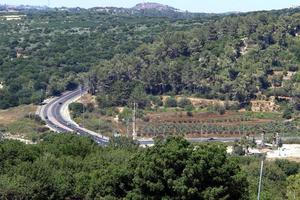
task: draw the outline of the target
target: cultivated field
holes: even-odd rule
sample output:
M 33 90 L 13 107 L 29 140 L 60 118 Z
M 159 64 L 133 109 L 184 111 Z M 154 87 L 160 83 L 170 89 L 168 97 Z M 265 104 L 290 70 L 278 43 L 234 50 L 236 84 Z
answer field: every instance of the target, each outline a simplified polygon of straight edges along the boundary
M 198 113 L 174 112 L 169 112 L 165 113 L 160 113 L 150 114 L 145 117 L 143 121 L 139 121 L 138 126 L 138 132 L 141 137 L 149 137 L 173 135 L 182 135 L 188 137 L 238 137 L 246 135 L 251 136 L 258 136 L 263 132 L 270 135 L 277 133 L 277 132 L 285 136 L 298 134 L 298 128 L 291 122 L 285 122 L 279 119 L 276 114 L 264 115 L 261 116 L 249 113 L 229 112 L 223 115 L 212 113 Z

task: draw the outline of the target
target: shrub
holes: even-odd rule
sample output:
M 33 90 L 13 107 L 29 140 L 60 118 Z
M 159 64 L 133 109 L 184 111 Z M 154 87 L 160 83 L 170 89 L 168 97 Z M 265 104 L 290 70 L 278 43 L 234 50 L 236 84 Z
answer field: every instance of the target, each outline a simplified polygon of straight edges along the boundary
M 283 112 L 282 117 L 286 119 L 291 119 L 292 117 L 292 110 L 290 108 L 286 108 Z
M 299 69 L 297 65 L 293 65 L 289 66 L 289 70 L 288 68 L 289 71 L 294 72 L 298 71 L 298 69 Z
M 74 102 L 76 103 L 72 103 L 69 105 L 69 109 L 75 116 L 78 115 L 79 115 L 84 112 L 85 108 L 83 104 L 82 103 L 78 103 Z
M 107 95 L 98 95 L 96 99 L 100 108 L 105 108 L 113 106 L 113 103 L 112 102 Z
M 215 104 L 214 104 L 213 108 L 215 112 L 219 113 L 221 115 L 225 114 L 226 111 L 225 106 L 219 103 Z
M 168 97 L 165 102 L 165 107 L 177 107 L 177 102 L 175 98 L 173 97 Z
M 92 112 L 94 109 L 94 104 L 92 103 L 88 103 L 86 107 L 86 108 L 88 112 Z
M 163 106 L 163 102 L 159 96 L 156 96 L 150 95 L 148 98 L 152 103 L 153 104 L 156 106 L 160 106 L 158 107 Z
M 189 117 L 193 117 L 193 113 L 189 111 L 187 113 L 188 118 Z
M 190 100 L 186 98 L 181 98 L 178 102 L 178 104 L 177 102 L 178 107 L 182 108 L 186 108 L 187 106 L 191 106 L 192 104 Z

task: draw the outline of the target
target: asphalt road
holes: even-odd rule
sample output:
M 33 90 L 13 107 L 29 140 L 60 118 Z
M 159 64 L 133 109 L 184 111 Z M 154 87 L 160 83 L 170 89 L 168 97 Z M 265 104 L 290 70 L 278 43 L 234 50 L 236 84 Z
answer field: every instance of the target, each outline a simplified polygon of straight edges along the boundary
M 67 92 L 60 96 L 49 101 L 47 104 L 43 105 L 40 114 L 45 121 L 48 127 L 57 132 L 73 132 L 83 136 L 88 136 L 92 138 L 96 142 L 101 145 L 105 145 L 109 143 L 109 138 L 105 137 L 100 134 L 84 128 L 79 126 L 73 121 L 66 117 L 63 113 L 63 107 L 68 105 L 70 102 L 70 100 L 78 98 L 87 91 L 85 90 L 78 89 L 73 91 Z M 217 142 L 232 142 L 240 138 L 191 138 L 187 141 L 194 142 L 208 142 L 212 141 Z M 150 139 L 144 140 L 139 140 L 140 145 L 152 145 L 154 142 Z
M 80 95 L 86 91 L 80 91 L 82 90 L 78 89 L 77 90 L 65 93 L 61 96 L 52 100 L 48 103 L 42 108 L 41 116 L 45 121 L 48 126 L 53 130 L 57 132 L 73 132 L 83 136 L 89 136 L 99 144 L 105 145 L 107 144 L 109 140 L 105 137 L 99 134 L 85 129 L 79 126 L 73 121 L 71 121 L 67 119 L 62 115 L 62 111 L 63 105 L 67 103 L 70 99 L 82 96 Z

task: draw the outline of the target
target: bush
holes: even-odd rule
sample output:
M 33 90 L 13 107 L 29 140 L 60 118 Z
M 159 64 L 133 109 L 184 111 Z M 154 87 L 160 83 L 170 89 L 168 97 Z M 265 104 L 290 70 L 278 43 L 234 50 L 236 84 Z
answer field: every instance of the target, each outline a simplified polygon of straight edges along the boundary
M 289 66 L 289 70 L 288 68 L 289 71 L 294 72 L 298 71 L 299 67 L 298 69 L 298 66 L 294 65 Z
M 94 104 L 92 103 L 88 103 L 86 107 L 87 111 L 89 112 L 93 112 L 94 108 Z
M 83 104 L 82 103 L 78 103 L 74 102 L 76 103 L 72 103 L 69 105 L 69 109 L 75 116 L 79 115 L 84 112 L 85 108 Z
M 288 107 L 284 109 L 282 116 L 283 118 L 287 119 L 291 119 L 292 117 L 293 110 L 292 107 L 288 106 Z
M 175 98 L 173 97 L 168 97 L 165 102 L 165 107 L 177 107 L 177 102 Z
M 159 106 L 157 107 L 163 106 L 163 102 L 159 96 L 156 96 L 150 95 L 148 98 L 152 103 L 153 104 L 156 106 Z
M 188 118 L 189 117 L 193 117 L 193 113 L 189 111 L 187 113 Z
M 101 108 L 105 108 L 114 106 L 113 105 L 113 103 L 112 102 L 107 95 L 98 95 L 96 99 L 98 103 L 98 106 Z
M 225 114 L 226 110 L 224 105 L 219 103 L 218 104 L 214 104 L 213 108 L 215 112 L 219 113 L 221 115 Z
M 182 108 L 186 108 L 187 106 L 191 106 L 192 104 L 190 100 L 186 98 L 181 98 L 178 102 L 178 104 L 177 102 L 178 107 Z
M 233 150 L 233 154 L 238 156 L 242 156 L 245 155 L 245 152 L 242 146 L 238 145 L 234 145 Z

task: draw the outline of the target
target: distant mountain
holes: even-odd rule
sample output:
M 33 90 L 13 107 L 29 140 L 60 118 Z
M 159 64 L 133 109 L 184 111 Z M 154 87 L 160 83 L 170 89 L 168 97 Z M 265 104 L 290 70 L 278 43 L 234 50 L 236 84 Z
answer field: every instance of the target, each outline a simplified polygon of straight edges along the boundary
M 138 16 L 155 17 L 159 17 L 175 19 L 182 19 L 200 17 L 205 17 L 215 15 L 217 14 L 199 13 L 193 13 L 185 11 L 181 11 L 180 9 L 174 8 L 170 6 L 157 3 L 147 2 L 149 3 L 140 3 L 131 8 L 127 8 L 105 7 L 97 7 L 89 9 L 98 12 L 103 12 L 111 14 L 127 15 L 132 16 Z
M 217 14 L 199 13 L 193 13 L 185 11 L 181 11 L 180 9 L 174 8 L 170 6 L 157 3 L 148 2 L 146 3 L 140 3 L 135 6 L 131 8 L 106 7 L 96 7 L 87 9 L 91 11 L 98 12 L 123 16 L 148 17 L 158 17 L 174 19 L 180 19 L 195 18 L 204 17 L 217 16 Z M 57 8 L 52 8 L 45 6 L 40 6 L 20 5 L 16 6 L 10 5 L 0 5 L 0 12 L 23 12 L 27 13 L 29 12 L 52 11 L 58 11 L 79 12 L 87 10 L 86 9 L 75 7 L 77 8 L 69 8 L 65 7 Z
M 146 3 L 140 3 L 133 7 L 132 9 L 139 10 L 156 10 L 166 12 L 166 11 L 169 12 L 178 12 L 181 10 L 171 7 L 170 6 L 157 3 L 152 3 L 148 2 Z
M 45 11 L 50 10 L 50 8 L 46 6 L 39 6 L 23 5 L 16 5 L 18 6 L 2 4 L 2 6 L 0 3 L 0 11 L 3 12 L 14 12 L 31 11 Z

